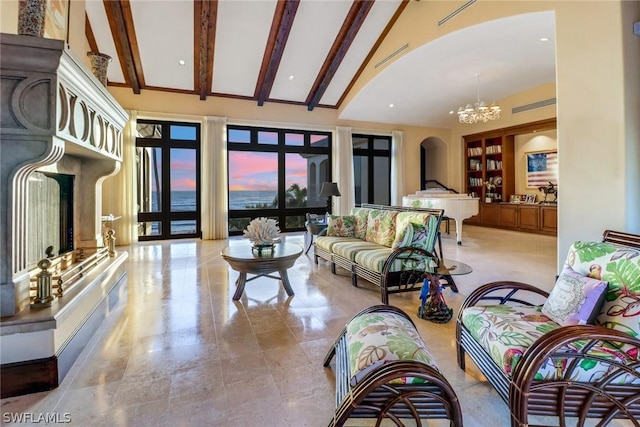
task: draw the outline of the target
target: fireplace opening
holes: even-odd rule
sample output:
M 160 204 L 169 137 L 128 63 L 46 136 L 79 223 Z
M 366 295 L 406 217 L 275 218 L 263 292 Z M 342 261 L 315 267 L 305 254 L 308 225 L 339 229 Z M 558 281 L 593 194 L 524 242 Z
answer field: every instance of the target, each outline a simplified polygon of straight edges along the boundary
M 38 262 L 44 258 L 55 257 L 73 251 L 74 247 L 74 176 L 60 173 L 44 172 L 33 172 L 29 178 L 28 192 L 29 196 L 27 233 L 28 237 L 28 269 L 35 268 Z

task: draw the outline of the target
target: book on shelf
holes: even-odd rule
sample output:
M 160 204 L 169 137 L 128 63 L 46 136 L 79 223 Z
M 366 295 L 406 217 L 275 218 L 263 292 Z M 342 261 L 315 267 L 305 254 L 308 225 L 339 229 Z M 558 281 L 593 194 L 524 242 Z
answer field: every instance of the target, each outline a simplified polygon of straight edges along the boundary
M 487 170 L 497 170 L 502 169 L 502 161 L 490 159 L 487 159 Z
M 478 187 L 483 185 L 483 181 L 482 178 L 470 177 L 469 180 L 469 186 L 472 187 Z
M 468 156 L 478 156 L 482 155 L 482 147 L 469 147 L 468 150 Z
M 490 146 L 487 146 L 486 149 L 486 153 L 489 154 L 500 154 L 502 146 L 500 145 L 494 145 Z

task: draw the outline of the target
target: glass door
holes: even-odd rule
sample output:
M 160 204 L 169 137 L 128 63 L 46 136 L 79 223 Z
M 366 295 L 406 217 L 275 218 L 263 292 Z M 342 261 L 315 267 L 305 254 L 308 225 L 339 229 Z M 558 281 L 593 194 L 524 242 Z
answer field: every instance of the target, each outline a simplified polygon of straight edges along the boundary
M 138 135 L 136 140 L 137 150 L 138 184 L 138 234 L 141 241 L 173 238 L 200 237 L 200 196 L 199 187 L 200 165 L 199 161 L 200 139 L 200 129 L 199 124 L 139 120 L 137 125 Z

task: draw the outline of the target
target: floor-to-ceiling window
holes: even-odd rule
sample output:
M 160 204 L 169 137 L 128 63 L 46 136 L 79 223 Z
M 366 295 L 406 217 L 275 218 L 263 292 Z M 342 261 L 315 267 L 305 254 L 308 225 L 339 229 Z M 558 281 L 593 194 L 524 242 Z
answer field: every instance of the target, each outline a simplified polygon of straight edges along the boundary
M 386 205 L 390 205 L 390 194 L 391 188 L 390 184 L 391 158 L 391 137 L 385 136 L 352 134 L 354 169 L 355 199 L 355 204 L 368 203 Z
M 188 123 L 142 120 L 138 120 L 136 141 L 138 181 L 138 230 L 139 240 L 152 240 L 172 238 L 201 237 L 200 218 L 200 125 L 196 123 Z
M 323 182 L 330 181 L 331 133 L 287 129 L 265 128 L 229 125 L 227 129 L 229 184 L 229 234 L 241 234 L 251 220 L 257 217 L 269 217 L 278 220 L 281 231 L 292 231 L 304 229 L 305 213 L 324 213 L 327 201 L 318 197 Z

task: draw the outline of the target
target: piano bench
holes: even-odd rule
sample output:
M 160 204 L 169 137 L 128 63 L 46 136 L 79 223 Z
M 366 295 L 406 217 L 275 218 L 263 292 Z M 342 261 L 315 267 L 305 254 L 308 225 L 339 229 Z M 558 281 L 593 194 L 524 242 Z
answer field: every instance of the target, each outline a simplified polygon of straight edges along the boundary
M 454 219 L 446 216 L 443 216 L 442 218 L 442 222 L 440 223 L 445 223 L 445 230 L 446 234 L 450 234 L 450 221 L 455 221 Z

